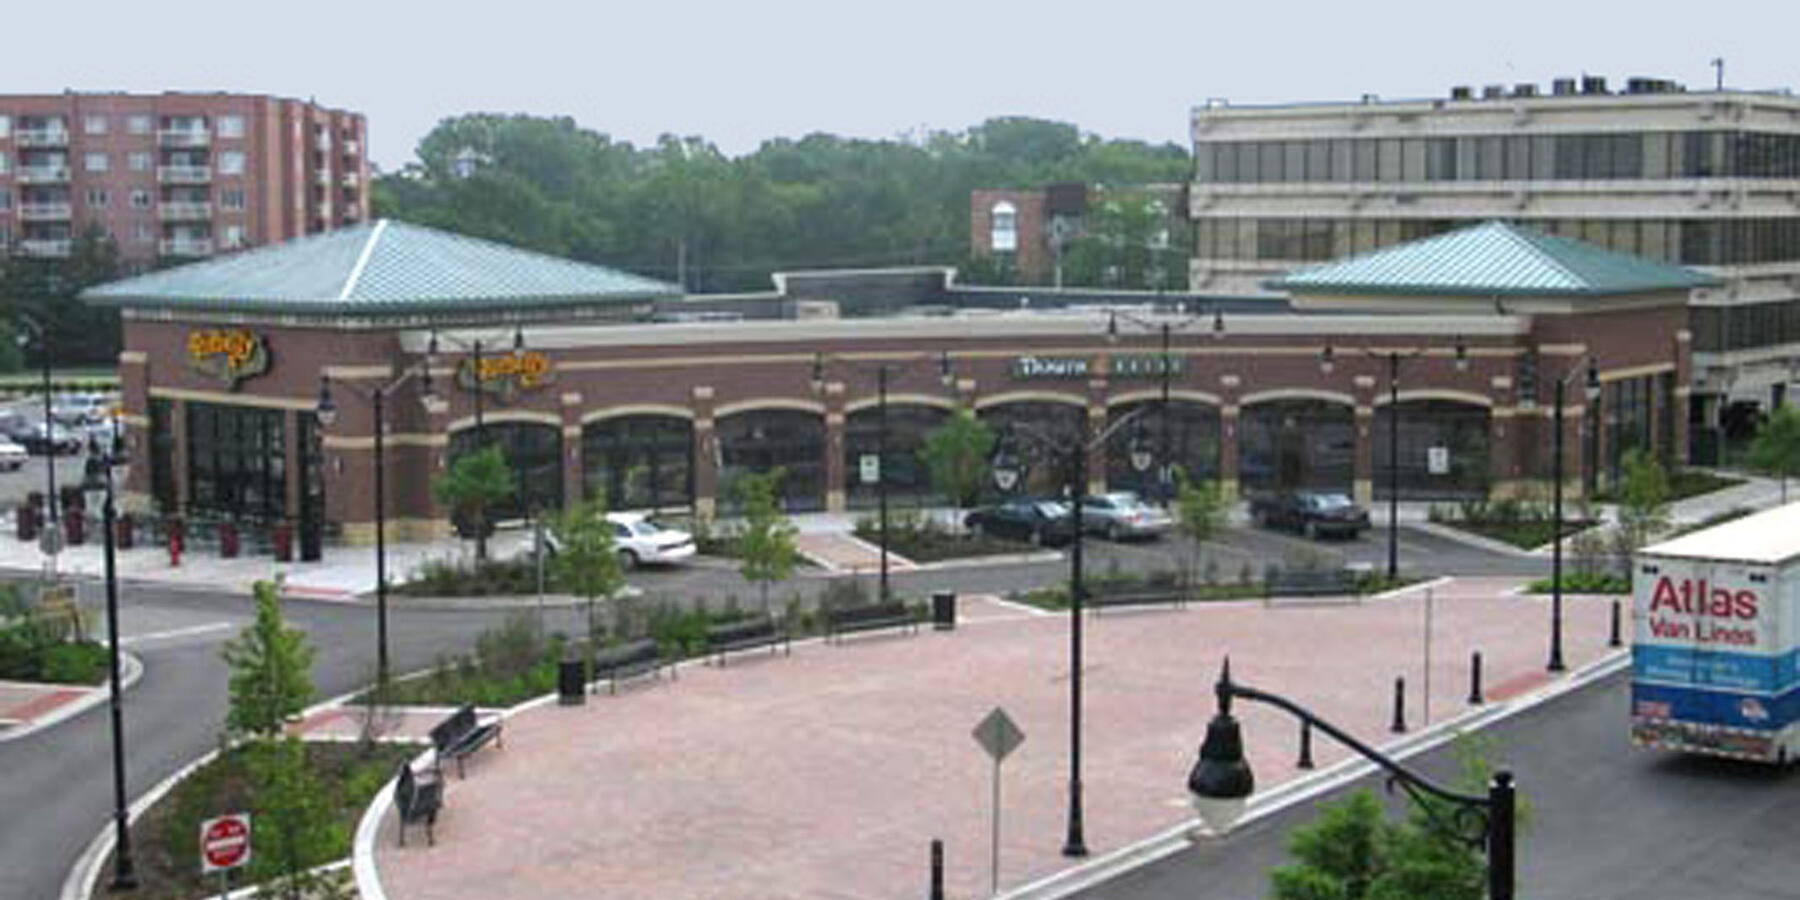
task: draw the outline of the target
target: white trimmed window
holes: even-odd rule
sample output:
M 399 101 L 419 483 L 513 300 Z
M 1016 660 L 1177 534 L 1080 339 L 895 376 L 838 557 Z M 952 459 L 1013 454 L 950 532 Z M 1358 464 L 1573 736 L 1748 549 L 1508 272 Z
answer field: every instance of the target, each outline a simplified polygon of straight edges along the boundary
M 219 204 L 222 210 L 243 210 L 245 206 L 245 193 L 243 188 L 221 188 L 219 192 Z
M 150 192 L 144 189 L 135 189 L 131 191 L 129 200 L 130 206 L 136 209 L 146 209 L 150 207 L 152 200 Z
M 10 191 L 0 191 L 0 211 L 10 210 L 12 207 L 12 195 Z
M 142 172 L 149 171 L 152 163 L 152 156 L 149 152 L 141 151 L 135 151 L 128 154 L 128 166 L 131 171 Z
M 223 247 L 228 248 L 237 248 L 245 245 L 245 228 L 240 225 L 226 225 L 223 230 Z
M 127 118 L 127 128 L 129 133 L 135 135 L 142 135 L 149 134 L 151 130 L 151 117 L 147 115 L 132 115 Z
M 0 152 L 0 173 L 5 173 L 10 171 L 10 158 L 8 154 L 4 152 Z
M 10 135 L 11 129 L 11 117 L 7 115 L 0 115 L 0 137 L 5 137 Z
M 245 127 L 244 117 L 240 115 L 222 115 L 216 121 L 217 135 L 222 138 L 243 138 Z
M 1017 207 L 1008 201 L 1002 201 L 991 207 L 990 242 L 990 251 L 995 252 L 1016 252 L 1018 248 L 1017 233 Z
M 89 115 L 84 117 L 84 133 L 88 135 L 103 135 L 107 133 L 107 118 L 103 115 Z
M 84 163 L 84 169 L 88 172 L 105 172 L 109 170 L 109 160 L 106 153 L 86 153 Z
M 222 175 L 242 175 L 245 165 L 245 154 L 238 151 L 226 151 L 220 153 L 218 157 L 218 172 Z
M 85 196 L 86 204 L 89 208 L 101 209 L 105 208 L 109 205 L 110 197 L 108 192 L 104 189 L 88 189 Z
M 134 224 L 133 235 L 135 241 L 139 243 L 149 243 L 153 241 L 155 236 L 154 229 L 150 223 L 143 221 L 139 221 Z

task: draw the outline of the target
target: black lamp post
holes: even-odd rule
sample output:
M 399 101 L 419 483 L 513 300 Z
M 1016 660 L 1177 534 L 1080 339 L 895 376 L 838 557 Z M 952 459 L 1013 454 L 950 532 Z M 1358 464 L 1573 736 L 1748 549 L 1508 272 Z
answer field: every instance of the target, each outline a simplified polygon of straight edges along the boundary
M 62 535 L 60 531 L 55 466 L 57 454 L 52 394 L 51 346 L 48 322 L 37 322 L 31 316 L 19 315 L 19 321 L 35 339 L 40 357 L 43 414 L 46 490 L 44 534 L 43 546 L 49 548 L 51 577 L 55 579 L 57 552 L 61 546 Z M 24 336 L 20 336 L 20 344 L 25 342 Z
M 890 600 L 889 528 L 889 510 L 887 485 L 888 427 L 888 386 L 890 370 L 896 368 L 905 369 L 905 363 L 898 367 L 885 363 L 876 365 L 878 408 L 878 422 L 876 479 L 880 544 L 879 600 L 884 604 Z M 823 390 L 825 358 L 822 353 L 815 353 L 811 366 L 810 382 L 815 393 Z M 946 387 L 952 386 L 953 376 L 948 351 L 938 354 L 938 364 L 940 379 Z
M 109 640 L 109 701 L 112 737 L 112 759 L 114 786 L 114 825 L 115 837 L 114 874 L 110 885 L 113 890 L 132 890 L 138 886 L 131 851 L 124 759 L 124 741 L 118 611 L 118 585 L 116 571 L 116 510 L 112 468 L 115 464 L 118 440 L 116 415 L 113 420 L 113 438 L 103 457 L 105 495 L 102 510 L 106 611 Z
M 1553 522 L 1552 561 L 1552 612 L 1550 650 L 1547 670 L 1551 672 L 1565 672 L 1562 642 L 1562 595 L 1564 440 L 1565 393 L 1568 380 L 1582 370 L 1576 369 L 1557 378 L 1554 385 L 1553 424 Z M 1584 411 L 1589 410 L 1600 395 L 1601 386 L 1597 361 L 1591 357 L 1587 360 L 1585 392 L 1587 403 Z
M 1365 349 L 1364 354 L 1368 357 L 1386 359 L 1389 383 L 1388 484 L 1389 523 L 1387 549 L 1387 579 L 1391 582 L 1398 580 L 1398 510 L 1400 462 L 1399 453 L 1399 374 L 1401 361 L 1425 354 L 1424 347 L 1404 353 L 1397 351 L 1378 352 Z M 1454 350 L 1454 364 L 1458 372 L 1466 371 L 1468 363 L 1467 345 L 1458 337 Z M 1332 347 L 1328 344 L 1321 350 L 1319 361 L 1321 372 L 1329 375 L 1334 369 L 1335 355 Z
M 1049 434 L 1017 423 L 1002 434 L 989 465 L 998 488 L 1007 493 L 1024 484 L 1024 461 L 1011 445 L 1015 435 L 1030 439 L 1039 452 L 1054 458 L 1068 475 L 1073 530 L 1070 554 L 1070 768 L 1066 839 L 1061 853 L 1068 857 L 1086 857 L 1081 777 L 1083 646 L 1083 609 L 1085 597 L 1083 511 L 1089 473 L 1088 456 L 1094 447 L 1102 446 L 1125 425 L 1139 425 L 1142 408 L 1112 423 L 1103 433 L 1090 439 L 1087 414 L 1081 415 L 1079 437 L 1072 445 Z
M 1224 835 L 1241 814 L 1254 788 L 1254 776 L 1245 758 L 1240 725 L 1230 712 L 1233 698 L 1266 703 L 1291 713 L 1307 725 L 1324 732 L 1388 772 L 1390 784 L 1398 784 L 1424 812 L 1434 827 L 1455 839 L 1476 848 L 1485 848 L 1488 860 L 1488 900 L 1513 900 L 1515 885 L 1515 791 L 1512 774 L 1504 769 L 1495 773 L 1485 797 L 1448 790 L 1420 776 L 1303 707 L 1279 695 L 1231 682 L 1228 659 L 1215 688 L 1218 708 L 1186 782 L 1197 814 L 1216 834 Z M 1432 800 L 1450 804 L 1454 810 L 1446 817 Z
M 428 405 L 433 401 L 430 371 L 433 359 L 429 353 L 421 367 L 410 368 L 388 384 L 364 388 L 352 382 L 342 382 L 370 399 L 372 408 L 374 467 L 373 498 L 375 526 L 375 541 L 377 617 L 377 683 L 384 686 L 389 679 L 388 624 L 387 605 L 388 583 L 386 576 L 385 543 L 385 398 L 416 373 L 421 377 L 421 401 Z M 336 421 L 337 409 L 331 394 L 331 384 L 327 376 L 321 376 L 319 396 L 315 415 L 322 426 L 329 427 Z
M 1174 495 L 1173 471 L 1172 429 L 1170 419 L 1171 385 L 1174 368 L 1171 351 L 1172 333 L 1205 320 L 1201 315 L 1182 316 L 1174 320 L 1166 318 L 1154 322 L 1117 310 L 1109 312 L 1107 331 L 1108 343 L 1118 343 L 1120 320 L 1144 328 L 1154 328 L 1160 335 L 1159 378 L 1160 384 L 1158 453 L 1161 464 L 1158 469 L 1158 499 L 1167 507 Z M 1215 305 L 1211 319 L 1213 338 L 1223 338 L 1224 328 L 1222 314 Z
M 472 390 L 475 438 L 475 450 L 479 451 L 486 446 L 486 437 L 484 416 L 485 400 L 485 380 L 483 376 L 483 341 L 478 337 L 465 342 L 449 335 L 441 335 L 443 340 L 453 345 L 471 351 L 469 389 Z M 473 524 L 476 535 L 476 553 L 479 560 L 487 560 L 487 524 L 486 520 Z M 515 355 L 522 354 L 525 348 L 522 326 L 515 326 L 512 351 Z M 427 364 L 437 356 L 440 334 L 434 330 L 430 336 L 427 349 Z

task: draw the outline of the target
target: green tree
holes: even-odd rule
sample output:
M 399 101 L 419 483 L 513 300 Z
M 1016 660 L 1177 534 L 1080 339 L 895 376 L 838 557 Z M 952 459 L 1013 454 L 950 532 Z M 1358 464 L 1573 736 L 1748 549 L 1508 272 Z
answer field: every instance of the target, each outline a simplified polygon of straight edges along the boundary
M 278 583 L 260 580 L 253 587 L 257 618 L 238 636 L 225 644 L 221 653 L 230 670 L 227 729 L 234 734 L 264 737 L 278 736 L 287 718 L 302 711 L 315 693 L 309 674 L 314 652 L 303 631 L 287 626 L 282 615 Z
M 1800 411 L 1790 406 L 1783 406 L 1774 411 L 1755 436 L 1749 448 L 1749 460 L 1752 467 L 1758 471 L 1776 476 L 1780 479 L 1782 503 L 1787 502 L 1787 480 L 1800 474 Z
M 960 526 L 962 509 L 977 502 L 982 489 L 991 477 L 989 460 L 996 438 L 992 429 L 966 408 L 957 408 L 946 421 L 927 433 L 918 455 L 927 468 L 933 486 L 956 511 L 956 524 Z
M 586 601 L 588 631 L 591 643 L 597 634 L 596 603 L 600 597 L 613 597 L 626 586 L 614 539 L 613 524 L 607 520 L 604 499 L 595 498 L 575 505 L 556 520 L 552 527 L 558 545 L 554 565 L 558 583 Z
M 1669 527 L 1670 488 L 1666 472 L 1653 455 L 1635 449 L 1626 453 L 1623 462 L 1624 471 L 1619 494 L 1619 525 L 1627 550 L 1635 550 L 1645 545 L 1651 537 Z
M 292 900 L 318 896 L 319 878 L 310 870 L 333 860 L 349 842 L 346 826 L 337 816 L 333 799 L 308 762 L 306 745 L 294 736 L 284 738 L 259 740 L 244 749 L 244 766 L 253 786 L 252 815 L 254 845 L 248 872 L 252 881 L 265 884 L 265 890 Z
M 741 473 L 732 485 L 745 518 L 739 544 L 741 556 L 740 575 L 758 585 L 765 615 L 770 612 L 769 591 L 772 584 L 790 578 L 798 560 L 797 529 L 778 507 L 775 493 L 786 472 L 780 468 L 767 473 Z
M 1176 529 L 1191 542 L 1185 552 L 1186 566 L 1185 579 L 1190 591 L 1197 582 L 1204 542 L 1211 539 L 1225 523 L 1226 507 L 1216 483 L 1193 480 L 1183 467 L 1177 466 L 1175 470 L 1177 490 L 1173 512 Z
M 451 508 L 453 520 L 467 526 L 475 534 L 477 561 L 487 561 L 487 538 L 491 529 L 487 513 L 491 507 L 512 497 L 517 489 L 517 479 L 498 446 L 490 446 L 457 457 L 446 472 L 433 481 L 431 486 L 433 498 Z

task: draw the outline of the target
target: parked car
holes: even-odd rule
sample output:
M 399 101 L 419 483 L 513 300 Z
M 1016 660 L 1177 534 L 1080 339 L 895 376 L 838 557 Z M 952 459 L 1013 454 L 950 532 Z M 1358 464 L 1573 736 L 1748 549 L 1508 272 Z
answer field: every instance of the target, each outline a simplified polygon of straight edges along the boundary
M 1017 499 L 973 510 L 965 518 L 965 526 L 974 533 L 1019 539 L 1037 545 L 1068 543 L 1073 539 L 1075 532 L 1071 507 L 1058 501 L 1035 499 Z
M 1251 520 L 1260 527 L 1289 528 L 1304 533 L 1309 539 L 1331 534 L 1354 538 L 1370 527 L 1369 514 L 1346 494 L 1327 491 L 1291 491 L 1251 498 L 1250 509 Z
M 108 418 L 112 404 L 109 396 L 101 394 L 73 394 L 59 396 L 53 399 L 51 417 L 61 424 L 72 426 L 86 426 L 103 422 Z
M 606 519 L 613 527 L 614 546 L 623 569 L 629 570 L 643 564 L 673 564 L 692 557 L 696 551 L 695 541 L 690 533 L 663 525 L 647 514 L 636 512 L 616 512 L 606 514 Z M 548 553 L 555 554 L 561 546 L 554 533 L 547 529 L 544 536 Z M 531 552 L 528 544 L 525 553 Z
M 29 453 L 24 447 L 8 438 L 0 436 L 0 470 L 7 471 L 15 471 L 22 467 L 29 459 Z
M 1165 510 L 1144 502 L 1135 492 L 1120 491 L 1088 496 L 1083 502 L 1083 523 L 1085 532 L 1105 535 L 1109 540 L 1118 541 L 1128 538 L 1157 538 L 1172 529 L 1173 519 Z
M 12 438 L 22 444 L 29 453 L 36 455 L 72 455 L 80 453 L 84 448 L 86 443 L 84 435 L 60 424 L 35 422 L 30 424 L 24 436 Z

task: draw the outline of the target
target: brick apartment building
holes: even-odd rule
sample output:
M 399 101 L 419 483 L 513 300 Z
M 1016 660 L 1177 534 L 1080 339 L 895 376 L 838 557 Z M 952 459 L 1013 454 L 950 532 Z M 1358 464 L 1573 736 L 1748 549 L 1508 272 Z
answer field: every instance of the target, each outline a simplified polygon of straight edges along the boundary
M 0 249 L 13 254 L 42 257 L 68 256 L 73 239 L 95 226 L 114 239 L 126 264 L 139 268 L 158 260 L 187 260 L 245 247 L 270 244 L 367 220 L 370 211 L 366 121 L 361 114 L 326 108 L 312 102 L 253 94 L 199 93 L 128 94 L 68 92 L 44 95 L 0 95 Z
M 992 260 L 1007 280 L 1023 284 L 1061 285 L 1063 254 L 1086 236 L 1117 242 L 1119 235 L 1094 234 L 1095 217 L 1110 203 L 1135 201 L 1146 204 L 1159 224 L 1124 239 L 1139 242 L 1170 271 L 1157 277 L 1170 288 L 1182 282 L 1185 276 L 1174 268 L 1178 256 L 1184 261 L 1192 243 L 1185 224 L 1187 185 L 1170 183 L 1117 186 L 1058 181 L 1036 188 L 978 189 L 971 192 L 970 256 Z

